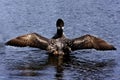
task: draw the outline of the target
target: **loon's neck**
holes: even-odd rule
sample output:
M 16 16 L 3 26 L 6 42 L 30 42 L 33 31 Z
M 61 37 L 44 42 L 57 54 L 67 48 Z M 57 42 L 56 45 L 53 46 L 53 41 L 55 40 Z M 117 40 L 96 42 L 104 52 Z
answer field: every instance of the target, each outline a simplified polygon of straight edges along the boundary
M 59 28 L 61 29 L 57 29 L 57 34 L 59 37 L 63 36 L 63 29 Z
M 63 28 L 58 28 L 57 26 L 57 31 L 55 36 L 52 38 L 56 39 L 59 38 L 64 37 Z

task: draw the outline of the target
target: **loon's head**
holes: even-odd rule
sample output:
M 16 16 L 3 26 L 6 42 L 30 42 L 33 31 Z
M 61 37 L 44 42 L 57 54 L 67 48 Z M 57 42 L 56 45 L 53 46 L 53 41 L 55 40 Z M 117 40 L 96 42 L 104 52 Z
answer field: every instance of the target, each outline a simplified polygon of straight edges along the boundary
M 64 21 L 62 19 L 58 19 L 56 23 L 57 31 L 57 35 L 62 36 L 63 34 L 64 25 Z
M 64 27 L 64 21 L 62 19 L 58 19 L 56 23 L 57 30 L 58 29 L 63 29 Z

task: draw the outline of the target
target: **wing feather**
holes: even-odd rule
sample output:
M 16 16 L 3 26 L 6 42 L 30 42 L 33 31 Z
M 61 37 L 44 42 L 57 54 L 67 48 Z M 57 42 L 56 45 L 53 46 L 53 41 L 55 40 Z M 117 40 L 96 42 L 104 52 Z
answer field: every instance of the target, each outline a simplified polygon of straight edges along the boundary
M 7 45 L 19 47 L 26 47 L 26 46 L 38 48 L 46 50 L 47 46 L 48 48 L 49 40 L 48 39 L 36 33 L 32 33 L 24 35 L 23 35 L 10 40 L 9 41 L 5 43 Z
M 85 49 L 93 49 L 93 48 L 97 50 L 116 50 L 116 48 L 112 45 L 111 45 L 105 41 L 97 37 L 90 35 L 86 35 L 82 36 L 78 38 L 73 39 L 72 42 L 71 48 L 72 50 Z

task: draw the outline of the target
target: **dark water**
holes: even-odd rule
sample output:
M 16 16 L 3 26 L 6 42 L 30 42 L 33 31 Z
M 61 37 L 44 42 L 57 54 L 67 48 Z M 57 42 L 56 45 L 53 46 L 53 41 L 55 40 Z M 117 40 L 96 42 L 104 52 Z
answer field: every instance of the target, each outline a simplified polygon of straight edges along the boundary
M 0 80 L 120 80 L 120 50 L 119 52 L 120 44 L 120 0 L 0 0 Z M 107 51 L 85 50 L 77 51 L 70 53 L 70 56 L 64 57 L 64 58 L 60 56 L 59 57 L 51 56 L 47 55 L 46 52 L 38 49 L 30 48 L 19 48 L 7 46 L 3 44 L 10 39 L 20 35 L 32 32 L 36 32 L 48 38 L 50 38 L 55 34 L 56 30 L 55 25 L 56 21 L 58 18 L 62 18 L 65 22 L 65 33 L 69 38 L 73 38 L 78 37 L 85 34 L 90 34 L 98 36 L 102 38 L 116 46 L 117 50 L 118 51 Z

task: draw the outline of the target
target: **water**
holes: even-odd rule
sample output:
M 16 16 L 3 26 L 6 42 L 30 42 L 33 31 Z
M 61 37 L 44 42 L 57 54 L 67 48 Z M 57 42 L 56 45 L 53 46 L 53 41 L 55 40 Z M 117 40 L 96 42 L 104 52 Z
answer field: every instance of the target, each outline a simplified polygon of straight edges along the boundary
M 119 52 L 120 44 L 120 31 L 120 26 L 119 28 L 120 22 L 120 1 L 118 0 L 64 0 L 0 0 L 0 80 L 120 80 L 120 50 Z M 50 56 L 44 51 L 38 49 L 25 47 L 27 48 L 19 48 L 7 46 L 3 44 L 10 39 L 15 37 L 21 35 L 29 33 L 34 32 L 38 33 L 48 38 L 50 38 L 55 34 L 56 30 L 55 25 L 56 21 L 58 18 L 62 18 L 65 22 L 65 33 L 67 37 L 72 38 L 78 37 L 85 34 L 91 34 L 102 38 L 115 46 L 118 49 L 115 51 L 104 51 L 88 50 L 84 50 L 76 51 L 69 54 L 71 55 L 64 58 L 60 57 Z

